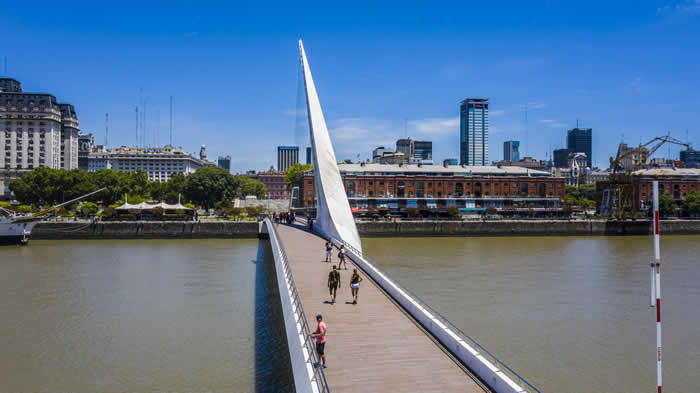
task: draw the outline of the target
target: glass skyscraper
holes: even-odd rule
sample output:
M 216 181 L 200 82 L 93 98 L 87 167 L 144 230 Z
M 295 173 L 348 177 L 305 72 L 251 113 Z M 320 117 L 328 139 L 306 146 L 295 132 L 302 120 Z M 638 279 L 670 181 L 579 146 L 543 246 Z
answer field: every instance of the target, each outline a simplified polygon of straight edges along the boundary
M 585 153 L 587 156 L 587 164 L 589 168 L 592 168 L 592 128 L 573 128 L 567 132 L 567 148 L 570 153 Z
M 504 160 L 514 162 L 520 160 L 519 149 L 520 141 L 505 141 L 504 144 Z
M 460 106 L 460 164 L 467 165 L 475 165 L 482 166 L 489 165 L 488 150 L 488 99 L 482 98 L 468 98 L 463 100 Z

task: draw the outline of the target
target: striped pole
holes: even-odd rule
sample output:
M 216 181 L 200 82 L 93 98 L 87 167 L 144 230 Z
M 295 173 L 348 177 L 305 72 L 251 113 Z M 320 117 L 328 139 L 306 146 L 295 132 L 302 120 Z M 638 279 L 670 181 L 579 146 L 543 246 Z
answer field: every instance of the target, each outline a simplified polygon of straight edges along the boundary
M 660 301 L 661 297 L 660 262 L 660 239 L 659 216 L 659 198 L 658 181 L 653 181 L 653 199 L 654 229 L 654 246 L 655 268 L 655 284 L 656 306 L 656 340 L 657 344 L 656 349 L 657 379 L 657 393 L 662 393 L 662 353 L 661 330 L 661 318 Z

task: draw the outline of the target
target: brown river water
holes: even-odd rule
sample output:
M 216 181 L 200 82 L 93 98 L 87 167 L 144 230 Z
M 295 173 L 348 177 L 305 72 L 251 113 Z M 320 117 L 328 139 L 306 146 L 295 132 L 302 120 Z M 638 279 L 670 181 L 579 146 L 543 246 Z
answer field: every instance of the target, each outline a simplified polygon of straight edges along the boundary
M 0 392 L 276 392 L 293 390 L 268 244 L 254 240 L 125 240 L 121 241 L 34 241 L 27 247 L 0 247 Z M 543 392 L 651 392 L 655 386 L 655 310 L 649 307 L 648 268 L 652 241 L 646 237 L 487 237 L 481 238 L 367 238 L 362 241 L 367 255 Z M 664 392 L 700 393 L 700 236 L 664 236 L 662 242 L 664 369 Z

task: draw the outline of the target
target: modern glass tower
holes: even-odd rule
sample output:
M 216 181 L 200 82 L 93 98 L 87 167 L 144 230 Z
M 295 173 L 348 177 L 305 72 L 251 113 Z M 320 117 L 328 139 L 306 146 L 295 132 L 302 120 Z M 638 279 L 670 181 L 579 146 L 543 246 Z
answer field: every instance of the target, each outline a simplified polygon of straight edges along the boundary
M 587 156 L 587 164 L 589 168 L 592 168 L 592 128 L 573 128 L 567 132 L 567 148 L 570 153 L 585 153 Z
M 520 160 L 519 152 L 519 148 L 520 142 L 518 141 L 505 141 L 504 144 L 504 160 L 514 162 Z
M 460 106 L 460 164 L 473 166 L 471 165 L 483 166 L 488 165 L 489 160 L 488 155 L 488 99 L 484 98 L 468 98 L 463 100 Z

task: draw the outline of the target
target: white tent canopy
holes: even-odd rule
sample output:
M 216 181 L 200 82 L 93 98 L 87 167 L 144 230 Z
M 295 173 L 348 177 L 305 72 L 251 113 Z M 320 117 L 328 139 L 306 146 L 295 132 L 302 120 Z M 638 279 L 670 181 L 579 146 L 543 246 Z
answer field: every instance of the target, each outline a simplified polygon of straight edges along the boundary
M 150 210 L 157 207 L 166 210 L 193 210 L 193 209 L 186 207 L 179 203 L 177 204 L 169 204 L 162 202 L 155 204 L 151 204 L 144 202 L 137 204 L 133 204 L 125 203 L 117 208 L 117 210 Z

